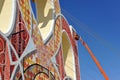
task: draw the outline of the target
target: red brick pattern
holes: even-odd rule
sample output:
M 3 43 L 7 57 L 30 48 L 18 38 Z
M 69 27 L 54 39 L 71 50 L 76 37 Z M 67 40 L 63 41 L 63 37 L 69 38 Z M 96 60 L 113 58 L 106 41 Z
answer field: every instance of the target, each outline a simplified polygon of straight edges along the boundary
M 10 61 L 8 51 L 8 45 L 3 37 L 0 35 L 0 47 L 1 45 L 0 50 L 0 75 L 2 80 L 9 80 L 10 78 Z
M 21 12 L 23 16 L 23 18 L 28 29 L 29 31 L 31 28 L 31 23 L 30 25 L 32 18 L 31 19 L 31 14 L 30 7 L 29 0 L 18 0 L 20 6 Z
M 61 18 L 60 15 L 56 20 L 55 24 L 54 35 L 54 50 L 57 51 L 60 45 L 62 33 L 62 31 L 61 20 L 60 22 Z
M 64 67 L 63 58 L 62 49 L 60 48 L 59 52 L 56 57 L 57 64 L 58 66 L 56 67 L 58 67 L 61 79 L 63 80 L 65 76 L 65 72 Z

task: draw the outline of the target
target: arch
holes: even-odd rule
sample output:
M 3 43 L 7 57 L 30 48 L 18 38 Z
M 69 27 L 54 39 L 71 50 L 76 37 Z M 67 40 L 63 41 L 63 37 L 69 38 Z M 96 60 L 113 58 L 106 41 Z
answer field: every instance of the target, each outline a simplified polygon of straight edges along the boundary
M 10 29 L 13 29 L 13 24 L 15 24 L 15 18 L 16 14 L 15 16 L 16 10 L 16 1 L 14 0 L 1 0 L 0 5 L 0 31 L 5 34 L 9 34 L 8 35 L 10 34 L 12 30 Z M 10 32 L 10 30 L 11 30 L 11 31 Z
M 43 39 L 44 40 L 48 39 L 48 36 L 49 38 L 53 30 L 54 24 L 54 8 L 53 1 L 51 0 L 35 0 L 36 4 L 37 16 L 38 26 L 41 33 L 41 35 Z
M 71 43 L 70 44 L 70 40 L 66 32 L 64 31 L 62 34 L 62 48 L 63 54 L 64 68 L 66 73 L 66 77 L 67 76 L 73 79 L 74 80 L 76 80 L 76 76 L 75 65 L 75 59 L 74 54 Z
M 39 64 L 31 64 L 31 65 L 27 67 L 24 71 L 24 75 L 26 80 L 30 80 L 28 79 L 35 80 L 33 79 L 37 80 L 35 78 L 41 73 L 43 73 L 48 76 L 49 74 L 49 78 L 52 80 L 55 80 L 55 76 L 51 73 L 53 72 L 51 72 L 46 68 Z M 22 78 L 22 74 L 19 78 L 19 80 L 23 79 Z M 33 75 L 28 74 L 29 72 L 34 73 Z M 35 70 L 37 71 L 34 71 Z M 29 75 L 30 75 L 30 76 L 29 77 Z M 16 77 L 17 77 L 17 76 L 16 75 Z

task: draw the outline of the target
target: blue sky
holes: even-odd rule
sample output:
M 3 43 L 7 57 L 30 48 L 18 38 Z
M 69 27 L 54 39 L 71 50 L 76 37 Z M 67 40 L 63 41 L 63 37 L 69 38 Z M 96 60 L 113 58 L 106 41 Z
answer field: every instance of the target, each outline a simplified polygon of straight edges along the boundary
M 110 80 L 120 80 L 120 0 L 60 0 L 60 3 L 62 10 L 63 8 L 62 12 L 69 22 L 69 24 L 73 25 L 76 30 L 77 30 L 78 34 L 82 36 L 84 40 L 89 46 L 99 61 L 101 65 L 107 74 Z M 101 74 L 95 64 L 92 60 L 85 48 L 82 46 L 80 42 L 78 42 L 78 47 L 80 63 L 81 80 L 104 80 L 103 76 Z M 70 19 L 71 16 L 75 18 Z M 70 15 L 68 14 L 72 14 Z

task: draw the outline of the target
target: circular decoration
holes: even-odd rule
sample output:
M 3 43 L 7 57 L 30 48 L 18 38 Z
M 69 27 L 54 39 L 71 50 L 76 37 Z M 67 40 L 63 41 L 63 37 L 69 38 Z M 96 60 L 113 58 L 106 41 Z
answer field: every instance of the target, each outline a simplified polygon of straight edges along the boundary
M 46 68 L 41 65 L 37 64 L 33 64 L 29 66 L 24 70 L 24 76 L 21 75 L 19 78 L 19 80 L 23 79 L 21 78 L 24 77 L 25 77 L 25 80 L 51 80 L 55 80 L 55 78 L 53 74 Z M 17 77 L 17 76 L 16 75 L 16 77 Z M 45 79 L 43 79 L 43 78 L 44 78 Z
M 50 76 L 44 73 L 40 73 L 35 76 L 35 80 L 50 80 L 49 77 Z

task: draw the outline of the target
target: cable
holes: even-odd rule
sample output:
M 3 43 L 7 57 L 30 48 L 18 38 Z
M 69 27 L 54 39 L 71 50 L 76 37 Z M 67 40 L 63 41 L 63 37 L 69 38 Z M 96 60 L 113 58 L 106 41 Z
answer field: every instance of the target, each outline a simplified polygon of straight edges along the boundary
M 86 26 L 80 23 L 78 19 L 73 16 L 65 10 L 63 9 L 61 9 L 72 22 L 78 26 L 85 32 L 89 35 L 91 36 L 98 41 L 103 45 L 113 52 L 114 54 L 115 52 L 118 56 L 118 53 L 116 52 L 120 52 L 120 51 L 119 51 L 114 48 L 107 42 L 102 38 L 98 36 L 98 35 L 89 30 Z M 82 26 L 81 27 L 81 25 L 82 25 Z M 86 28 L 86 29 L 85 30 L 85 28 Z
M 89 78 L 93 80 L 99 80 L 97 79 L 93 76 L 87 72 L 83 73 L 81 73 L 81 77 L 82 79 L 81 80 L 85 79 L 83 80 L 89 80 L 88 77 Z M 85 76 L 86 77 L 83 76 L 84 74 Z M 86 76 L 87 74 L 87 77 Z

